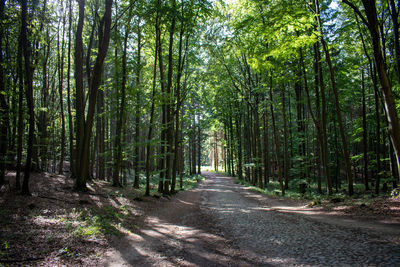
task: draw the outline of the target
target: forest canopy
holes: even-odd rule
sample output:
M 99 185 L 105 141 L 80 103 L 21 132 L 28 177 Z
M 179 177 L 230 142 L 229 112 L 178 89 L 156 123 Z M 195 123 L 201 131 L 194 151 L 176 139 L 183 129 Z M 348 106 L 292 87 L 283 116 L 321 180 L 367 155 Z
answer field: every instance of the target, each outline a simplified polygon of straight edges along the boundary
M 0 185 L 5 184 L 10 175 L 15 179 L 15 189 L 29 195 L 29 180 L 31 172 L 52 172 L 66 175 L 74 180 L 76 190 L 85 191 L 89 180 L 105 180 L 116 186 L 145 187 L 145 195 L 150 194 L 152 180 L 157 179 L 157 190 L 167 195 L 182 189 L 183 175 L 201 173 L 201 166 L 209 165 L 217 171 L 222 168 L 230 175 L 262 188 L 277 182 L 279 195 L 300 184 L 316 189 L 317 194 L 331 194 L 343 190 L 349 195 L 373 190 L 374 194 L 398 187 L 400 161 L 400 127 L 398 115 L 400 91 L 399 3 L 394 1 L 356 0 L 329 1 L 255 0 L 206 1 L 202 0 L 104 0 L 19 1 L 11 0 L 0 2 Z

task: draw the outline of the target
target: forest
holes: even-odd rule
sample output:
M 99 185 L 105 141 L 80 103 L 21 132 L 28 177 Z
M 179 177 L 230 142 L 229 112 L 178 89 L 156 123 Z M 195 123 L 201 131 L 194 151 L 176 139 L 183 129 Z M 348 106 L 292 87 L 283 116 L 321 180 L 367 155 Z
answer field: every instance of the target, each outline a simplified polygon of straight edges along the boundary
M 400 51 L 399 22 L 400 2 L 392 0 L 189 0 L 0 0 L 0 204 L 3 208 L 18 198 L 26 205 L 48 189 L 48 198 L 58 201 L 48 179 L 52 177 L 72 186 L 61 189 L 80 196 L 95 195 L 94 185 L 102 185 L 116 192 L 135 192 L 137 201 L 152 196 L 166 199 L 201 182 L 202 171 L 207 178 L 223 173 L 255 191 L 278 197 L 337 201 L 380 198 L 395 199 L 399 196 L 400 158 Z M 83 207 L 87 201 L 81 199 L 72 206 Z M 0 262 L 7 263 L 3 258 L 0 249 Z
M 227 172 L 262 188 L 271 180 L 279 179 L 281 194 L 288 188 L 292 179 L 318 183 L 318 193 L 338 191 L 344 185 L 348 194 L 353 195 L 355 185 L 363 184 L 363 191 L 396 188 L 399 177 L 400 132 L 396 102 L 400 78 L 400 47 L 398 35 L 398 5 L 393 1 L 354 4 L 349 1 L 318 3 L 284 1 L 258 2 L 213 3 L 205 1 L 159 2 L 124 1 L 118 2 L 52 1 L 5 1 L 1 9 L 1 160 L 0 183 L 4 183 L 6 171 L 11 168 L 16 171 L 15 189 L 29 195 L 29 176 L 32 171 L 68 172 L 74 179 L 76 190 L 86 190 L 86 181 L 93 179 L 108 180 L 115 186 L 121 186 L 132 180 L 134 187 L 138 187 L 142 171 L 148 182 L 153 174 L 159 177 L 158 190 L 167 194 L 177 191 L 176 179 L 187 173 L 200 173 L 200 165 L 222 165 Z M 220 12 L 213 11 L 213 6 L 220 6 Z

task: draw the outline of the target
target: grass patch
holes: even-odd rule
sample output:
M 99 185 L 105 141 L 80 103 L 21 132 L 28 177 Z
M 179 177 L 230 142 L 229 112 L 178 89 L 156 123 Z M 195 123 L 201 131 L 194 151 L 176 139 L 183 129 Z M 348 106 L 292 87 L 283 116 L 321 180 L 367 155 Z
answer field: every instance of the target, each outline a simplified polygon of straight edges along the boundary
M 196 174 L 191 176 L 185 175 L 183 178 L 183 190 L 186 190 L 191 189 L 197 186 L 197 184 L 201 181 L 206 179 L 202 176 L 198 174 Z
M 94 236 L 101 236 L 105 234 L 120 236 L 122 235 L 118 229 L 121 224 L 124 220 L 129 214 L 129 212 L 125 206 L 121 206 L 117 208 L 110 206 L 106 206 L 101 208 L 91 208 L 93 209 L 84 208 L 78 211 L 74 209 L 65 217 L 60 217 L 59 220 L 64 223 L 66 231 L 73 233 L 72 234 L 77 237 Z
M 320 205 L 322 200 L 327 200 L 334 203 L 342 202 L 344 205 L 352 203 L 360 204 L 365 204 L 367 205 L 373 201 L 376 197 L 375 195 L 371 193 L 369 194 L 364 192 L 364 186 L 361 184 L 354 184 L 354 195 L 349 197 L 344 190 L 342 191 L 335 192 L 330 196 L 326 194 L 319 194 L 317 191 L 317 187 L 318 187 L 316 183 L 309 183 L 302 179 L 294 179 L 289 182 L 289 189 L 285 189 L 285 196 L 286 198 L 310 200 L 311 205 L 315 206 Z M 270 181 L 266 187 L 262 189 L 256 186 L 252 185 L 249 181 L 242 179 L 235 178 L 235 183 L 247 186 L 250 191 L 256 192 L 267 195 L 272 196 L 281 196 L 281 192 L 280 185 L 278 181 Z M 299 183 L 306 183 L 306 191 L 303 195 L 299 191 Z M 389 193 L 381 193 L 380 197 L 381 196 L 389 196 Z M 346 188 L 346 184 L 342 184 L 342 189 Z

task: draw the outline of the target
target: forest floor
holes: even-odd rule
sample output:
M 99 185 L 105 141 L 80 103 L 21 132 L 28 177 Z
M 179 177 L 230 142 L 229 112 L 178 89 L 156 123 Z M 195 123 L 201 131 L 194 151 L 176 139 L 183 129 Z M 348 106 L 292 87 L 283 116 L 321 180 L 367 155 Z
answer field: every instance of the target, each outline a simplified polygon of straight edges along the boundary
M 45 173 L 32 175 L 32 197 L 21 196 L 4 188 L 0 194 L 0 265 L 65 266 L 366 266 L 400 266 L 400 201 L 389 199 L 376 199 L 366 204 L 356 200 L 352 203 L 336 203 L 324 202 L 319 206 L 314 207 L 307 201 L 266 196 L 250 190 L 246 186 L 235 184 L 234 179 L 220 174 L 204 172 L 206 179 L 193 189 L 184 191 L 171 198 L 142 196 L 143 191 L 126 188 L 114 188 L 105 182 L 91 182 L 87 194 L 72 191 L 73 181 L 62 176 Z

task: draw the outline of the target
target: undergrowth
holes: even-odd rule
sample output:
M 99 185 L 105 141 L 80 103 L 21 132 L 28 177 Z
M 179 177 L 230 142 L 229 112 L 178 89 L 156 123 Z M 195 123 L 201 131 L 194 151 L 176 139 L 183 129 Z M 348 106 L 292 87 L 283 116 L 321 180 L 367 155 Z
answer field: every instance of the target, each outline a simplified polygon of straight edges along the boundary
M 303 179 L 295 179 L 289 182 L 289 188 L 285 190 L 285 198 L 300 199 L 311 200 L 312 205 L 318 205 L 324 200 L 330 200 L 334 202 L 343 202 L 345 203 L 350 201 L 354 203 L 358 201 L 361 204 L 367 204 L 377 197 L 374 193 L 363 193 L 364 186 L 360 184 L 354 184 L 354 195 L 350 197 L 347 195 L 345 190 L 338 190 L 338 192 L 335 192 L 330 196 L 325 193 L 319 194 L 317 191 L 317 183 L 306 183 L 306 189 L 304 194 L 299 192 L 299 183 L 305 183 Z M 271 196 L 280 197 L 281 195 L 281 190 L 280 185 L 278 181 L 270 181 L 265 188 L 260 188 L 251 184 L 249 181 L 242 179 L 235 178 L 235 182 L 239 184 L 244 185 L 248 187 L 250 191 L 259 192 L 259 193 Z M 390 193 L 382 193 L 381 196 L 387 197 Z M 324 186 L 322 186 L 322 187 L 324 191 Z
M 121 226 L 125 220 L 131 213 L 131 207 L 124 205 L 116 207 L 112 206 L 95 207 L 89 208 L 85 207 L 80 209 L 73 208 L 70 212 L 66 212 L 64 216 L 58 217 L 59 221 L 64 223 L 66 230 L 77 237 L 100 237 L 106 234 L 110 235 L 121 236 Z M 126 197 L 132 200 L 143 200 L 140 195 L 144 195 L 145 189 L 145 177 L 141 176 L 139 189 L 133 189 L 129 183 L 124 190 L 118 190 L 113 193 L 120 197 Z M 206 179 L 202 176 L 197 174 L 191 176 L 187 175 L 183 176 L 183 186 L 182 190 L 186 190 L 194 188 L 200 181 Z M 157 188 L 159 179 L 158 176 L 153 176 L 150 181 L 151 195 L 158 195 Z M 178 176 L 176 187 L 176 189 L 179 189 L 179 178 Z

